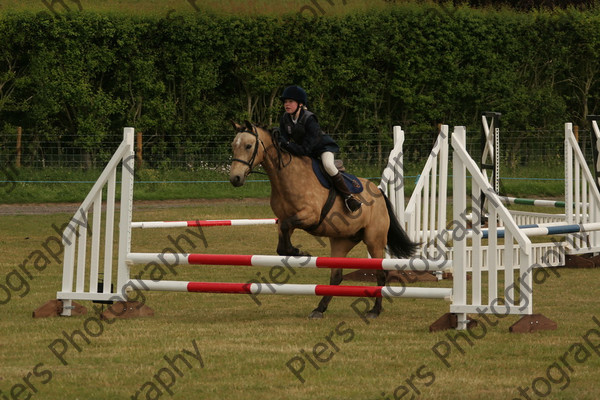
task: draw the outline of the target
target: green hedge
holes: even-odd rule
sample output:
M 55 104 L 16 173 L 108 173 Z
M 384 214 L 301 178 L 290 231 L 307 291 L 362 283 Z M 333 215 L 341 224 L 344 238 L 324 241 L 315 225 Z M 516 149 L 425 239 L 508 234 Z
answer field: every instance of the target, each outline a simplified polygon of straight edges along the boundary
M 231 17 L 196 13 L 186 16 L 142 17 L 74 12 L 58 17 L 47 13 L 1 15 L 0 20 L 0 130 L 11 133 L 19 125 L 37 143 L 58 143 L 65 148 L 73 145 L 66 138 L 76 137 L 74 145 L 85 149 L 92 160 L 105 158 L 113 149 L 102 144 L 119 137 L 123 126 L 134 126 L 143 132 L 155 157 L 177 157 L 217 145 L 224 155 L 229 151 L 219 138 L 232 131 L 227 121 L 248 119 L 265 124 L 275 124 L 281 111 L 278 96 L 284 86 L 295 82 L 308 89 L 311 107 L 319 116 L 323 128 L 340 140 L 357 137 L 370 142 L 389 142 L 392 124 L 422 129 L 441 123 L 469 126 L 478 133 L 481 112 L 491 110 L 503 112 L 503 125 L 511 129 L 541 132 L 559 130 L 566 120 L 582 125 L 587 115 L 598 111 L 600 87 L 600 12 L 570 10 L 524 13 L 405 3 L 382 11 L 312 19 L 297 15 L 278 17 Z M 2 143 L 4 153 L 13 148 L 10 143 Z

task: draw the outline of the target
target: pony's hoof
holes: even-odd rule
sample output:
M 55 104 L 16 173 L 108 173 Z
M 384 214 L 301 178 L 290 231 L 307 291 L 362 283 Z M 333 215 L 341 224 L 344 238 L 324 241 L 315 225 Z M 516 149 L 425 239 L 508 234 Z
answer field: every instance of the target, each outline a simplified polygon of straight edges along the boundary
M 310 254 L 300 250 L 297 248 L 293 248 L 292 254 L 290 255 L 297 257 L 308 257 L 312 256 Z
M 322 319 L 323 317 L 323 312 L 317 311 L 315 310 L 311 312 L 309 316 L 309 319 Z
M 284 250 L 277 249 L 277 254 L 282 256 L 291 257 L 310 257 L 312 256 L 308 253 L 301 251 L 297 248 L 293 247 L 295 248 Z
M 369 319 L 375 319 L 379 317 L 379 314 L 374 312 L 369 312 L 366 314 L 366 318 Z

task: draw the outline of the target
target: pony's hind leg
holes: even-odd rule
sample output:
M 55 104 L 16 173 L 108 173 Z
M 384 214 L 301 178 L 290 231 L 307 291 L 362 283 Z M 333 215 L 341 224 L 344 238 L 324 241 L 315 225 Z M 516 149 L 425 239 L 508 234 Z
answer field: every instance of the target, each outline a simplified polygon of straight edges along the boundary
M 374 258 L 385 258 L 385 247 L 386 243 L 385 238 L 381 238 L 366 242 L 367 248 L 370 254 Z M 382 310 L 382 297 L 377 297 L 373 307 L 366 315 L 367 318 L 377 318 Z M 377 270 L 376 273 L 377 286 L 385 286 L 387 279 L 388 271 L 382 270 Z
M 331 257 L 345 257 L 347 254 L 358 242 L 352 240 L 346 239 L 330 238 L 331 250 Z M 326 311 L 329 304 L 332 299 L 332 296 L 324 296 L 320 301 L 317 307 L 310 313 L 309 318 L 314 319 L 322 318 L 325 311 Z M 343 270 L 338 268 L 331 270 L 330 281 L 329 285 L 339 285 L 343 279 Z
M 375 299 L 375 303 L 373 307 L 366 315 L 367 318 L 377 318 L 382 310 L 382 297 L 378 297 Z M 385 286 L 387 279 L 388 271 L 377 270 L 376 272 L 377 286 Z

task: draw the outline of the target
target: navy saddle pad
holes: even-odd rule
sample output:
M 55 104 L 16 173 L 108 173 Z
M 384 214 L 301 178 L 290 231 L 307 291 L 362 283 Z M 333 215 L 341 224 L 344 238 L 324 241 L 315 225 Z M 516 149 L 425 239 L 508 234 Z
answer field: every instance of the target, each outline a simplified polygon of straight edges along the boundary
M 363 192 L 363 186 L 357 177 L 351 174 L 345 172 L 341 172 L 347 187 L 351 193 L 356 194 Z M 331 187 L 331 183 L 329 179 L 325 175 L 321 167 L 321 163 L 319 160 L 312 158 L 312 164 L 313 170 L 318 179 L 322 186 L 328 189 Z

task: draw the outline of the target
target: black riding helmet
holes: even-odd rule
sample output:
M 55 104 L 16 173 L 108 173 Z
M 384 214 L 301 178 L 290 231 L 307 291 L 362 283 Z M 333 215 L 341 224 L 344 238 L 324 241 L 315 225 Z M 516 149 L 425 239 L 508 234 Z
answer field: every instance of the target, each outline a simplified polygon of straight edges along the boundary
M 307 95 L 305 90 L 299 86 L 294 85 L 285 88 L 281 96 L 280 95 L 280 100 L 283 101 L 287 99 L 291 99 L 294 100 L 300 104 L 307 105 Z

